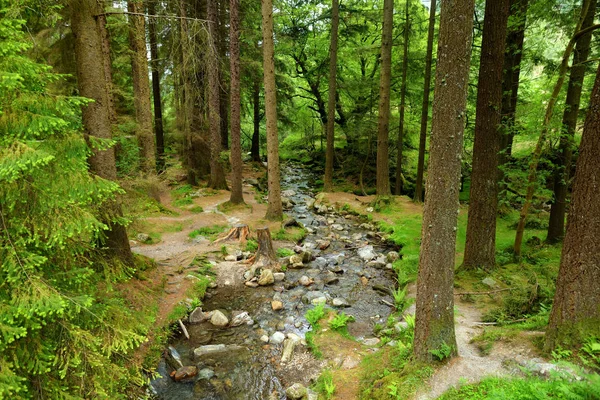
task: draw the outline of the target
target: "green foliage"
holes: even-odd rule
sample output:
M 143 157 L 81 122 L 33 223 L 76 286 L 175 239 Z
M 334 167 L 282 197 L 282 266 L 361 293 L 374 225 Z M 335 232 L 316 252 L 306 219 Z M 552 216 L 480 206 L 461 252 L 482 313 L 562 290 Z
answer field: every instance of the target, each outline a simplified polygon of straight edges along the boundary
M 190 212 L 195 213 L 203 213 L 204 211 L 202 207 L 197 205 L 190 208 L 189 209 Z
M 561 375 L 545 379 L 530 377 L 520 379 L 502 378 L 487 378 L 478 383 L 451 389 L 438 399 L 443 400 L 452 400 L 467 399 L 471 400 L 486 399 L 548 399 L 552 398 L 563 399 L 578 399 L 582 400 L 595 399 L 600 391 L 600 375 L 588 375 L 582 380 L 575 380 Z
M 319 322 L 325 315 L 326 314 L 325 307 L 323 304 L 319 304 L 314 307 L 306 312 L 305 315 L 306 320 L 308 321 L 315 330 L 319 330 Z
M 430 350 L 429 352 L 436 358 L 440 361 L 442 361 L 447 358 L 452 354 L 452 347 L 447 344 L 448 343 L 443 342 L 440 346 L 439 348 Z
M 307 232 L 304 228 L 300 227 L 294 227 L 286 229 L 281 228 L 275 232 L 272 236 L 273 240 L 284 241 L 290 241 L 295 243 L 299 242 L 305 238 L 307 234 Z
M 331 399 L 335 393 L 335 385 L 333 381 L 333 373 L 329 370 L 324 370 L 321 374 L 315 383 L 314 388 L 316 392 L 320 394 L 327 400 Z
M 246 242 L 245 251 L 250 252 L 256 252 L 258 248 L 258 243 L 256 240 L 250 239 Z
M 596 337 L 588 337 L 583 344 L 580 350 L 579 357 L 584 365 L 597 371 L 600 372 L 600 340 Z
M 295 254 L 293 250 L 286 248 L 278 248 L 276 252 L 276 255 L 279 257 L 288 257 L 294 254 Z
M 335 331 L 339 332 L 347 336 L 347 324 L 355 320 L 353 316 L 347 315 L 343 312 L 336 315 L 329 323 L 330 328 Z
M 105 204 L 122 191 L 116 184 L 88 174 L 88 161 L 91 151 L 81 135 L 80 107 L 88 103 L 87 99 L 60 96 L 51 92 L 50 88 L 64 77 L 52 73 L 49 67 L 34 62 L 24 54 L 31 47 L 23 30 L 25 21 L 19 18 L 21 2 L 0 1 L 0 282 L 0 398 L 30 398 L 38 396 L 55 399 L 124 398 L 129 387 L 145 384 L 146 380 L 136 368 L 127 368 L 124 362 L 126 355 L 144 341 L 147 325 L 143 318 L 134 316 L 128 305 L 116 291 L 107 291 L 115 282 L 124 280 L 135 271 L 112 260 L 103 260 L 98 248 L 103 245 L 106 221 L 125 223 L 122 218 L 111 213 Z M 94 141 L 93 146 L 109 148 L 113 141 Z
M 203 236 L 210 240 L 215 240 L 218 236 L 220 234 L 226 230 L 228 226 L 222 225 L 211 225 L 213 226 L 202 227 L 191 232 L 187 235 L 192 239 L 193 239 L 199 236 Z

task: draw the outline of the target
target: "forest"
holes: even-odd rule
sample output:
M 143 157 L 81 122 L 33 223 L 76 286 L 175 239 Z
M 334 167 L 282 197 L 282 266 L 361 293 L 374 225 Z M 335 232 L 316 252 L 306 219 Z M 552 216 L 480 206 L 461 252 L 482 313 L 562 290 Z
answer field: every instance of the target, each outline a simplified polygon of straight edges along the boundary
M 0 0 L 0 399 L 585 399 L 600 398 L 600 1 L 589 0 Z

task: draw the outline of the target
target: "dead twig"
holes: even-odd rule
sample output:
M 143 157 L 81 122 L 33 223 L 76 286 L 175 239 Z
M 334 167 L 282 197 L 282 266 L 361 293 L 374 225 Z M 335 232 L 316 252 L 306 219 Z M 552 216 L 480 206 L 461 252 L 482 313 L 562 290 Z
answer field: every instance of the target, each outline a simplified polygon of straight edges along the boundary
M 454 293 L 455 296 L 470 295 L 487 295 L 501 292 L 506 291 L 510 291 L 518 289 L 516 288 L 504 288 L 500 289 L 497 289 L 489 291 L 481 292 L 462 292 Z
M 184 333 L 185 337 L 189 340 L 190 338 L 189 334 L 186 328 L 181 319 L 178 320 L 178 321 L 183 333 Z

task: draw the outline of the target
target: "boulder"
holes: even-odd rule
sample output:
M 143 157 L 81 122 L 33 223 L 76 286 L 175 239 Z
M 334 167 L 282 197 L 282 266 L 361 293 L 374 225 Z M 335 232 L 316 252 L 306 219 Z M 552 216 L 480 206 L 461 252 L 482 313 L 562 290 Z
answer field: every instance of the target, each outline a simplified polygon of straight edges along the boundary
M 196 324 L 204 322 L 208 320 L 212 317 L 212 313 L 210 312 L 203 312 L 202 308 L 200 307 L 196 307 L 190 314 L 188 318 L 189 323 L 194 324 Z
M 300 400 L 306 397 L 307 393 L 307 388 L 301 384 L 300 383 L 296 383 L 286 389 L 286 395 L 288 399 L 295 400 Z
M 255 322 L 253 320 L 248 313 L 249 312 L 243 311 L 235 311 L 231 314 L 233 314 L 231 321 L 230 326 L 235 327 L 245 324 L 247 325 L 251 325 Z
M 270 343 L 274 344 L 278 344 L 282 343 L 285 340 L 286 336 L 281 332 L 277 331 L 271 335 L 270 340 L 269 338 Z
M 215 310 L 212 315 L 210 321 L 212 325 L 219 327 L 224 327 L 228 325 L 229 321 L 227 317 L 219 310 Z
M 269 269 L 264 269 L 263 271 L 262 269 L 260 276 L 258 280 L 258 284 L 261 286 L 264 286 L 273 284 L 275 280 L 274 279 L 273 271 Z
M 147 234 L 143 233 L 138 233 L 136 236 L 137 241 L 144 243 L 147 243 L 151 241 L 151 237 Z
M 332 302 L 332 305 L 336 307 L 350 307 L 350 305 L 345 298 L 334 298 Z
M 196 376 L 198 374 L 198 370 L 196 366 L 184 366 L 171 373 L 172 378 L 176 381 L 180 381 L 189 378 Z
M 292 359 L 294 350 L 296 345 L 301 341 L 300 337 L 292 333 L 288 333 L 287 338 L 284 342 L 284 346 L 281 359 L 281 363 L 285 363 L 290 361 Z
M 357 252 L 359 257 L 366 262 L 370 261 L 376 258 L 377 256 L 372 245 L 368 245 L 361 248 L 359 248 Z
M 387 254 L 386 258 L 388 263 L 392 263 L 400 258 L 399 253 L 395 251 L 391 251 Z
M 301 253 L 301 259 L 302 263 L 306 264 L 312 261 L 313 259 L 313 255 L 311 251 L 306 250 Z

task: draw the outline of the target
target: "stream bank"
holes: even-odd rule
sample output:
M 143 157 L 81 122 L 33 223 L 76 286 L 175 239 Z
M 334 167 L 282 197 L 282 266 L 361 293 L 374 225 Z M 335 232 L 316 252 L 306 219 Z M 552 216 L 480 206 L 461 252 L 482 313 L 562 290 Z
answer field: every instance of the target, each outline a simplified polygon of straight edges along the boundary
M 384 324 L 391 311 L 389 304 L 393 304 L 394 272 L 390 264 L 399 256 L 383 240 L 384 236 L 371 224 L 345 210 L 338 211 L 316 199 L 312 190 L 315 177 L 300 167 L 288 165 L 282 168 L 282 185 L 286 214 L 304 226 L 307 234 L 301 245 L 289 243 L 283 245 L 298 254 L 280 259 L 281 264 L 287 267 L 283 274 L 276 274 L 277 281 L 267 286 L 249 287 L 245 285 L 244 273 L 248 267 L 240 262 L 223 260 L 215 253 L 208 254 L 217 274 L 216 287 L 209 290 L 200 310 L 195 311 L 186 325 L 190 340 L 181 335 L 170 342 L 170 355 L 162 359 L 158 369 L 161 377 L 152 381 L 152 389 L 159 399 L 286 399 L 285 389 L 296 383 L 308 385 L 317 378 L 323 369 L 339 360 L 316 359 L 306 346 L 305 335 L 312 328 L 303 315 L 317 304 L 323 304 L 354 317 L 355 321 L 348 326 L 349 333 L 367 346 L 376 345 L 379 341 L 372 331 L 376 324 Z M 179 365 L 195 368 L 195 376 L 176 382 L 168 375 Z M 242 249 L 229 248 L 229 253 L 233 254 Z M 173 362 L 173 355 L 182 362 Z M 281 359 L 285 347 L 287 354 Z

